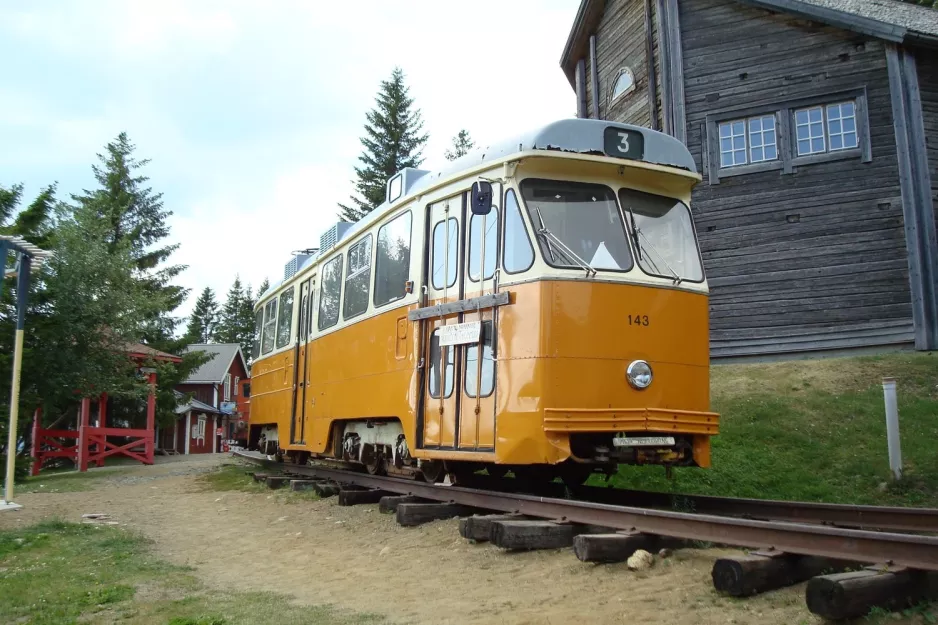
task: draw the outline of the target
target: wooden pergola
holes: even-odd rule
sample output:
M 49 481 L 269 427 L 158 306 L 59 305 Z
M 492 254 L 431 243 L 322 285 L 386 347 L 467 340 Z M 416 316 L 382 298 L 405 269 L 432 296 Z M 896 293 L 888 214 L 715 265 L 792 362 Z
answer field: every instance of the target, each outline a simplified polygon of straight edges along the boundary
M 78 430 L 54 430 L 41 428 L 41 408 L 34 413 L 32 444 L 32 475 L 38 475 L 44 460 L 48 458 L 68 458 L 74 460 L 80 472 L 87 470 L 90 463 L 102 467 L 105 458 L 117 455 L 127 456 L 146 464 L 153 464 L 155 441 L 155 418 L 157 373 L 155 369 L 142 366 L 146 361 L 181 363 L 181 358 L 139 343 L 126 345 L 124 350 L 130 359 L 137 365 L 140 372 L 147 376 L 150 392 L 147 400 L 146 429 L 107 427 L 107 393 L 101 393 L 97 400 L 97 420 L 94 426 L 90 424 L 92 397 L 85 397 L 81 400 Z M 108 441 L 108 437 L 119 437 L 130 440 L 121 444 Z

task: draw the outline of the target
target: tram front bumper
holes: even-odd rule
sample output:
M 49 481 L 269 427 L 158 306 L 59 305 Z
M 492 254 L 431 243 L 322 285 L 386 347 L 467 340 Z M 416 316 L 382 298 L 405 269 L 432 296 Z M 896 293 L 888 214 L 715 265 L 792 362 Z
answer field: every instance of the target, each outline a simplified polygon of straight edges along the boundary
M 694 465 L 701 467 L 710 467 L 710 437 L 719 433 L 719 414 L 710 412 L 648 408 L 601 409 L 564 409 L 548 408 L 544 410 L 543 428 L 548 437 L 568 448 L 572 456 L 581 461 L 605 463 Z

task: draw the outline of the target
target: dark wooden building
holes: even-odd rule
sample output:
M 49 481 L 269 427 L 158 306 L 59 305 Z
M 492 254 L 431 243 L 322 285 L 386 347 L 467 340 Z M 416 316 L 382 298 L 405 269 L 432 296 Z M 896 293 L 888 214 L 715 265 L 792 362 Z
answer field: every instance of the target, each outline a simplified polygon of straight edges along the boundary
M 693 195 L 695 219 L 711 289 L 711 353 L 714 358 L 761 357 L 863 348 L 912 347 L 924 350 L 938 348 L 938 255 L 934 207 L 938 189 L 938 11 L 890 0 L 583 0 L 560 63 L 577 95 L 577 116 L 637 124 L 662 130 L 686 142 L 704 179 Z

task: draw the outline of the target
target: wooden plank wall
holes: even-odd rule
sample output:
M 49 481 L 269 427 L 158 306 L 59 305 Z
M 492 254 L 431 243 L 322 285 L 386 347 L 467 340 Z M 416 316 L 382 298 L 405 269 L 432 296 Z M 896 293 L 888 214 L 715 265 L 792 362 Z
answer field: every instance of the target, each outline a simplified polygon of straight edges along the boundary
M 938 53 L 932 50 L 921 51 L 916 56 L 919 82 L 921 93 L 926 140 L 929 162 L 929 167 L 936 218 L 938 218 Z
M 713 357 L 907 343 L 912 340 L 911 306 L 894 133 L 884 47 L 879 41 L 725 0 L 681 0 L 680 7 L 686 88 L 688 147 L 703 172 L 702 149 L 705 115 L 713 112 L 771 104 L 827 92 L 863 87 L 867 89 L 873 161 L 865 165 L 857 159 L 802 166 L 787 176 L 778 171 L 723 178 L 717 186 L 702 182 L 695 193 L 695 218 L 712 292 L 711 306 L 712 350 Z
M 607 0 L 605 11 L 596 33 L 600 117 L 604 119 L 650 127 L 651 123 L 648 94 L 648 76 L 646 54 L 644 0 Z M 618 72 L 621 67 L 630 67 L 635 79 L 635 89 L 612 105 L 612 91 Z

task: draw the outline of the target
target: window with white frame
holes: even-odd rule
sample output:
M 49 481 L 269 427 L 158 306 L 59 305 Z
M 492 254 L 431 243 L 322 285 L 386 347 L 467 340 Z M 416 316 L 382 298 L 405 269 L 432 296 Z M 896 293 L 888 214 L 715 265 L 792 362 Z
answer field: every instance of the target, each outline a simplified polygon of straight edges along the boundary
M 775 160 L 778 158 L 778 147 L 776 118 L 774 114 L 727 121 L 719 123 L 720 149 L 720 168 L 726 168 Z
M 804 156 L 857 148 L 859 144 L 856 119 L 856 106 L 854 102 L 842 102 L 796 110 L 794 114 L 798 156 Z
M 197 426 L 197 430 L 195 438 L 201 439 L 205 439 L 206 421 L 206 416 L 199 416 Z
M 232 391 L 233 396 L 238 396 L 239 392 L 240 381 L 240 377 L 239 376 L 235 376 L 234 381 L 234 383 Z
M 855 89 L 816 95 L 766 106 L 707 114 L 705 123 L 706 145 L 702 155 L 710 184 L 720 184 L 720 178 L 781 169 L 783 175 L 798 173 L 796 168 L 835 160 L 856 159 L 861 163 L 872 163 L 872 154 L 866 88 L 860 87 Z
M 223 394 L 224 398 L 223 401 L 230 401 L 231 397 L 231 373 L 226 373 L 224 378 L 223 387 Z

